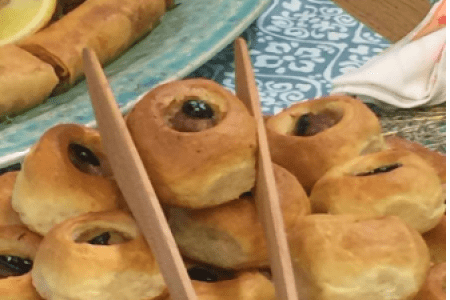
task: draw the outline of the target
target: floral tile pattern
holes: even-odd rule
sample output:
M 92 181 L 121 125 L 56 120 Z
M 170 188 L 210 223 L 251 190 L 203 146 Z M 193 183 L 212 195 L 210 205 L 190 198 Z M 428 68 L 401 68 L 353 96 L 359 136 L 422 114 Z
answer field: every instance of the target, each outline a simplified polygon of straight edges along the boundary
M 330 0 L 274 0 L 271 5 L 249 29 L 244 33 L 244 37 L 249 41 L 254 69 L 264 113 L 273 115 L 294 102 L 319 97 L 328 93 L 331 89 L 331 80 L 339 75 L 361 66 L 368 60 L 390 46 L 389 42 L 352 17 Z M 213 79 L 234 91 L 233 49 L 231 45 L 189 76 L 196 77 L 201 76 Z

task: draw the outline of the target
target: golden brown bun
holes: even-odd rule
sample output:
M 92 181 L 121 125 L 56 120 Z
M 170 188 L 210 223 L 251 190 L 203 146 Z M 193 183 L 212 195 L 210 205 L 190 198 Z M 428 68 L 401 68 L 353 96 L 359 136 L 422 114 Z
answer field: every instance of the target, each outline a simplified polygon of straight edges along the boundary
M 436 265 L 432 266 L 429 271 L 428 275 L 424 284 L 414 300 L 446 300 L 446 262 Z
M 436 226 L 445 211 L 445 195 L 435 170 L 417 155 L 405 150 L 387 150 L 361 156 L 331 169 L 317 182 L 312 191 L 310 197 L 313 212 L 327 212 L 333 214 L 350 214 L 365 215 L 371 217 L 378 217 L 388 215 L 395 215 L 404 220 L 407 224 L 421 232 L 425 232 Z M 398 164 L 402 165 L 388 172 L 364 176 L 355 176 L 384 166 L 394 166 Z
M 388 300 L 395 299 L 402 300 L 411 299 L 419 290 L 425 280 L 430 261 L 427 247 L 419 233 L 408 226 L 398 218 L 393 216 L 376 219 L 362 220 L 355 216 L 347 215 L 312 214 L 301 219 L 296 226 L 288 234 L 299 299 L 318 300 Z
M 32 273 L 33 283 L 43 298 L 50 300 L 63 299 L 67 300 L 84 299 L 132 300 L 150 299 L 160 295 L 165 291 L 166 287 L 155 258 L 131 216 L 121 211 L 90 213 L 67 220 L 57 225 L 45 236 L 37 253 Z M 119 233 L 128 240 L 124 242 L 111 245 L 95 245 L 85 242 L 105 231 Z
M 14 185 L 18 172 L 19 171 L 11 171 L 13 172 L 8 172 L 0 176 L 0 226 L 13 225 L 23 225 L 20 219 L 18 214 L 13 209 L 11 203 L 11 197 Z
M 274 300 L 276 299 L 274 286 L 265 276 L 258 272 L 252 271 L 248 271 L 239 273 L 236 278 L 228 280 L 213 282 L 192 281 L 194 289 L 199 300 Z M 173 299 L 169 296 L 163 300 L 170 300 Z
M 196 210 L 177 208 L 168 209 L 168 221 L 175 239 L 181 252 L 184 256 L 200 262 L 224 268 L 240 269 L 252 267 L 264 267 L 269 265 L 266 242 L 263 227 L 259 220 L 253 196 L 242 196 L 238 199 L 215 207 Z M 283 168 L 274 164 L 274 173 L 282 211 L 286 228 L 290 228 L 296 223 L 297 219 L 310 213 L 310 204 L 305 192 L 294 176 Z
M 175 81 L 159 86 L 149 92 L 134 108 L 127 117 L 127 124 L 134 141 L 158 196 L 161 201 L 166 204 L 196 208 L 217 205 L 237 198 L 241 194 L 251 189 L 255 181 L 256 132 L 254 120 L 240 100 L 223 87 L 213 81 L 202 79 L 188 79 L 190 80 Z M 216 116 L 223 117 L 215 126 L 199 132 L 179 132 L 168 125 L 167 115 L 170 108 L 180 106 L 185 100 L 192 98 L 199 98 L 216 107 Z
M 401 149 L 408 150 L 416 154 L 429 163 L 436 171 L 443 184 L 447 183 L 446 182 L 446 156 L 438 151 L 434 151 L 422 145 L 415 142 L 410 141 L 404 138 L 394 135 L 388 135 L 390 136 L 385 136 L 385 140 L 388 146 L 393 149 Z
M 102 147 L 99 134 L 96 130 L 74 124 L 62 124 L 49 129 L 32 148 L 24 160 L 22 168 L 17 177 L 12 197 L 12 207 L 18 212 L 23 223 L 27 225 L 30 229 L 44 235 L 50 230 L 52 226 L 67 219 L 87 212 L 102 211 L 117 209 L 123 200 L 118 187 L 112 178 L 112 174 Z M 69 157 L 69 148 L 71 144 L 83 145 L 95 154 L 100 162 L 100 166 L 95 167 L 85 163 L 81 168 L 86 168 L 90 171 L 82 171 L 74 165 Z
M 13 225 L 9 226 L 0 226 L 0 255 L 7 255 L 16 256 L 27 259 L 34 260 L 36 252 L 41 241 L 41 237 L 30 231 L 25 226 L 19 225 Z M 0 278 L 0 300 L 40 300 L 42 299 L 38 294 L 32 284 L 31 271 L 19 276 L 11 276 L 4 278 Z
M 432 229 L 422 235 L 424 239 L 428 246 L 430 253 L 432 263 L 438 264 L 446 261 L 446 214 L 441 219 L 439 223 Z
M 375 152 L 386 147 L 381 133 L 381 127 L 375 114 L 361 101 L 348 96 L 330 96 L 303 102 L 293 105 L 280 113 L 266 120 L 267 133 L 272 159 L 276 163 L 284 167 L 294 174 L 309 194 L 314 184 L 327 170 L 336 165 L 342 163 L 363 153 Z M 336 116 L 341 116 L 340 120 L 333 126 L 312 136 L 294 136 L 293 132 L 295 125 L 300 116 L 309 113 L 317 114 L 326 111 L 331 111 Z

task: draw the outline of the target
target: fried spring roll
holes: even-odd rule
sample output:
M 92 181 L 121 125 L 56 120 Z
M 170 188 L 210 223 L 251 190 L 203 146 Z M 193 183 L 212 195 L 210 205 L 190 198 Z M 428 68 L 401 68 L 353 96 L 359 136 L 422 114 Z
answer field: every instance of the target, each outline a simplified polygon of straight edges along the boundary
M 29 53 L 14 45 L 5 45 L 0 47 L 0 121 L 6 116 L 11 115 L 32 107 L 41 103 L 49 96 L 58 83 L 58 78 L 52 66 L 42 61 Z
M 82 53 L 83 48 L 89 47 L 95 51 L 103 65 L 107 63 L 131 46 L 134 42 L 154 28 L 159 22 L 166 10 L 166 0 L 87 0 L 61 19 L 30 37 L 20 42 L 21 47 L 53 66 L 60 80 L 60 84 L 57 88 L 58 92 L 64 91 L 79 80 L 83 76 Z

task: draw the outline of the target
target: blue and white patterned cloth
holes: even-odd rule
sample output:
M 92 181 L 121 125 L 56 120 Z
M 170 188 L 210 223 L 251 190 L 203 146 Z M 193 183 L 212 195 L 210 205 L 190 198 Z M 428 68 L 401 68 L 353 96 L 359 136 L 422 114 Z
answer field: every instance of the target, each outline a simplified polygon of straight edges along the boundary
M 370 59 L 391 45 L 388 41 L 351 16 L 330 0 L 274 0 L 268 9 L 245 31 L 244 36 L 250 43 L 250 49 L 264 114 L 274 114 L 295 102 L 323 96 L 330 92 L 332 79 L 346 72 L 360 67 Z M 196 77 L 202 76 L 213 79 L 234 91 L 234 80 L 233 51 L 232 46 L 228 46 L 211 60 L 189 76 Z

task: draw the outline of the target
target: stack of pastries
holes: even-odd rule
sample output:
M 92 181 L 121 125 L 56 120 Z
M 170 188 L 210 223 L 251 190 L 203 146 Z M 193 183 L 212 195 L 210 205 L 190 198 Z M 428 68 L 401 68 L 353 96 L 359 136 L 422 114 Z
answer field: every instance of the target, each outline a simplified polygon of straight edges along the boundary
M 266 124 L 276 184 L 291 253 L 299 300 L 370 300 L 445 299 L 445 178 L 440 169 L 446 158 L 416 145 L 383 136 L 377 117 L 360 100 L 345 96 L 331 96 L 299 103 L 266 120 Z M 188 79 L 165 83 L 148 92 L 126 117 L 126 123 L 163 208 L 199 299 L 273 300 L 277 297 L 272 283 L 264 232 L 256 210 L 254 194 L 258 164 L 255 121 L 237 97 L 213 81 L 202 79 Z M 171 298 L 153 254 L 138 228 L 115 181 L 96 130 L 73 124 L 62 124 L 48 130 L 31 149 L 18 172 L 0 175 L 0 299 L 46 299 L 53 300 L 86 299 L 143 300 Z

